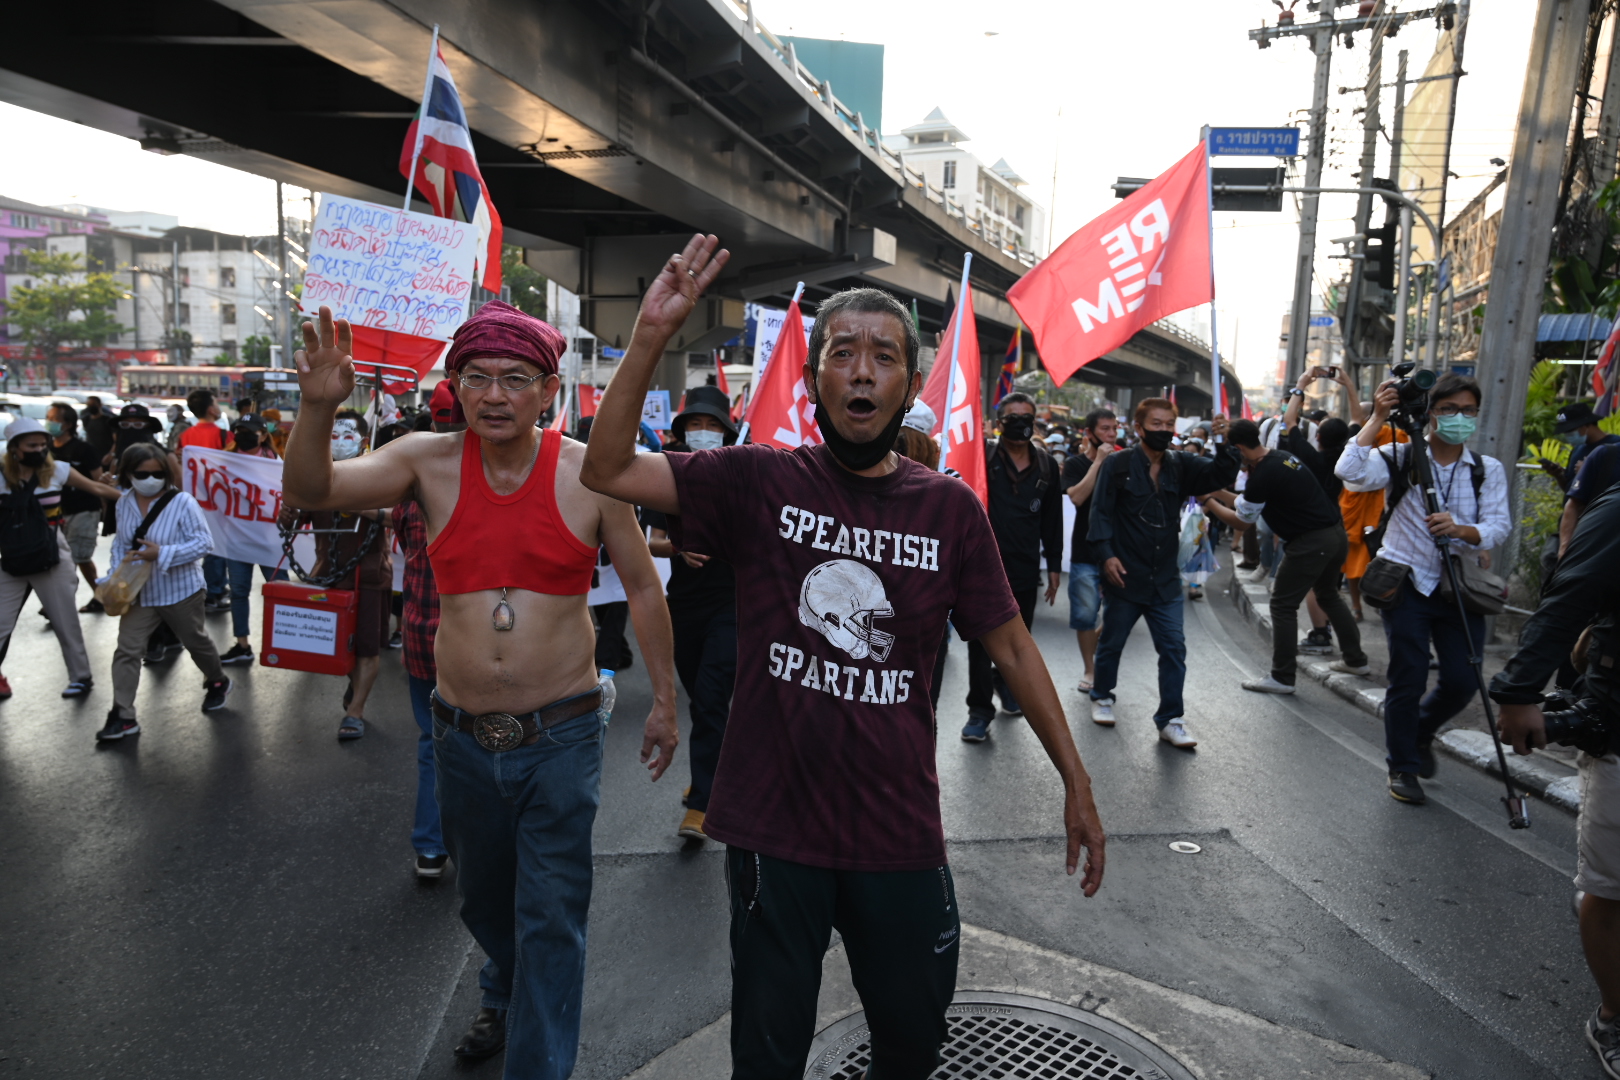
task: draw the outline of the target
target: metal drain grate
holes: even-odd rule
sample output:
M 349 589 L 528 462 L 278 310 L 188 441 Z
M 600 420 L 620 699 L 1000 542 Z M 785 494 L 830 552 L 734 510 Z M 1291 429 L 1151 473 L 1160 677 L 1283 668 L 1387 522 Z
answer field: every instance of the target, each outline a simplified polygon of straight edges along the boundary
M 1051 1001 L 1020 995 L 962 990 L 946 1013 L 949 1033 L 934 1080 L 1196 1080 L 1191 1073 L 1165 1051 L 1132 1030 L 1101 1017 Z M 813 1044 L 804 1080 L 856 1080 L 870 1062 L 870 1036 L 863 1012 L 841 1019 L 820 1033 Z

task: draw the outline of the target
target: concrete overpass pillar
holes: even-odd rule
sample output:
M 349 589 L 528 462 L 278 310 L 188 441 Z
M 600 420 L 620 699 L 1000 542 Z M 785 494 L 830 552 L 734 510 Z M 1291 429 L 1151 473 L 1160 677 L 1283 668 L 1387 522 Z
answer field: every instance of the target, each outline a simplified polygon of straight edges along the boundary
M 678 405 L 687 386 L 688 368 L 688 353 L 684 350 L 666 351 L 654 375 L 653 389 L 669 391 L 670 406 L 673 411 Z

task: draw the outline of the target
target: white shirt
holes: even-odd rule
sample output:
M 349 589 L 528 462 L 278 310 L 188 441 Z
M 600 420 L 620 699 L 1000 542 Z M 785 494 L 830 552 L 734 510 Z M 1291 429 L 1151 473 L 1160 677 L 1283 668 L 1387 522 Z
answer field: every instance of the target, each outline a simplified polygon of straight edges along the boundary
M 1475 546 L 1454 538 L 1451 546 L 1462 551 L 1487 551 L 1500 545 L 1511 532 L 1505 469 L 1497 459 L 1483 455 L 1485 474 L 1478 504 L 1475 499 L 1471 473 L 1472 451 L 1465 448 L 1458 460 L 1448 467 L 1431 460 L 1435 490 L 1441 509 L 1450 513 L 1456 524 L 1476 527 L 1481 541 Z M 1432 595 L 1445 571 L 1426 521 L 1427 512 L 1422 492 L 1411 488 L 1392 513 L 1378 556 L 1411 567 L 1413 585 L 1425 596 Z M 1379 448 L 1364 447 L 1353 439 L 1344 449 L 1335 468 L 1336 475 L 1360 492 L 1385 488 L 1390 482 L 1389 455 L 1393 453 L 1397 467 L 1403 464 L 1412 444 L 1400 443 Z
M 213 551 L 212 534 L 199 506 L 190 494 L 181 491 L 171 500 L 146 533 L 145 539 L 159 545 L 159 554 L 151 575 L 136 601 L 140 606 L 159 607 L 179 603 L 206 587 L 200 559 Z M 111 550 L 111 566 L 116 569 L 133 546 L 133 536 L 144 516 L 132 492 L 126 492 L 116 503 L 117 532 Z

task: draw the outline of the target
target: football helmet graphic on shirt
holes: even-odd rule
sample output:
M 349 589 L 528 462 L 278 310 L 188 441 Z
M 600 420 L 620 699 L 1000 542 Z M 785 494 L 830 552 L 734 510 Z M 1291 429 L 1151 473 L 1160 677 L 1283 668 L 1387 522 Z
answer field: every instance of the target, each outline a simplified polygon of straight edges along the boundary
M 873 570 L 856 561 L 840 559 L 821 563 L 808 573 L 801 588 L 799 616 L 802 623 L 818 631 L 831 643 L 844 651 L 853 659 L 863 659 L 869 655 L 879 662 L 885 661 L 895 640 L 894 636 L 874 627 L 874 619 L 893 617 L 894 612 L 887 598 L 882 582 Z

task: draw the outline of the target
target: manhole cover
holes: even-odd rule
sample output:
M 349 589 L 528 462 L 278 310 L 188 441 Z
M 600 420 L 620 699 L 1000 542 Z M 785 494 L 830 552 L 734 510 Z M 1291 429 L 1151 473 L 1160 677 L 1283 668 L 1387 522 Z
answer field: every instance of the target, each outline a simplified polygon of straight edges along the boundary
M 934 1080 L 1196 1080 L 1191 1073 L 1162 1049 L 1135 1032 L 1110 1020 L 1055 1002 L 1027 996 L 980 991 L 958 991 L 947 1013 L 949 1033 Z M 855 1080 L 870 1062 L 870 1038 L 863 1012 L 841 1019 L 818 1034 L 811 1049 L 805 1080 Z

